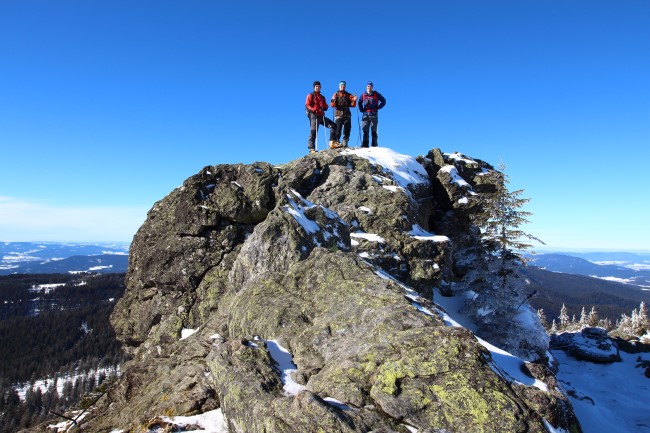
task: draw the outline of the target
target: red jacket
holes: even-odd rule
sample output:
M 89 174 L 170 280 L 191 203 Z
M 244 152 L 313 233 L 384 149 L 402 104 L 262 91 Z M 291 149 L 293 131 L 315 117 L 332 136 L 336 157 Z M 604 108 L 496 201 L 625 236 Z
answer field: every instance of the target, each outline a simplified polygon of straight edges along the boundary
M 320 93 L 313 92 L 308 94 L 306 100 L 305 106 L 308 111 L 317 115 L 318 116 L 323 116 L 328 107 L 326 100 Z

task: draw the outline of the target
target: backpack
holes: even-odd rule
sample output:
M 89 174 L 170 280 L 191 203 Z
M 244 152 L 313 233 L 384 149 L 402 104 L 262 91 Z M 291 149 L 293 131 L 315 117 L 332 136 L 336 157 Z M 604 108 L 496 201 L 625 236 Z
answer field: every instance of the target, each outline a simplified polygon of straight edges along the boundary
M 340 107 L 344 109 L 349 108 L 351 103 L 349 93 L 340 91 L 336 91 L 336 96 L 334 101 L 335 105 L 335 107 Z
M 307 118 L 310 118 L 310 115 L 314 112 L 311 112 L 305 105 L 305 110 Z M 315 96 L 316 92 L 312 92 L 308 95 L 311 95 L 312 99 L 312 102 Z

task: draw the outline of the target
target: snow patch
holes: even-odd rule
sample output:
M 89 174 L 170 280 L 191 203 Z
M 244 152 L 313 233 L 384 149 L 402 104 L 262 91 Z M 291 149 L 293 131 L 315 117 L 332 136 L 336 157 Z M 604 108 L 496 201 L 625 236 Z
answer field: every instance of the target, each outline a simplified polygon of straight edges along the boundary
M 180 340 L 184 340 L 188 338 L 199 330 L 197 329 L 199 328 L 195 329 L 184 328 L 183 330 L 182 328 Z
M 444 172 L 449 174 L 451 178 L 451 183 L 457 185 L 462 188 L 464 187 L 471 189 L 471 185 L 460 176 L 456 167 L 452 165 L 448 165 L 441 168 L 440 171 Z
M 284 385 L 285 395 L 296 395 L 302 390 L 306 389 L 304 386 L 297 383 L 292 379 L 291 374 L 297 371 L 297 367 L 293 362 L 291 353 L 285 348 L 281 346 L 277 340 L 266 340 L 267 348 L 272 358 L 276 364 L 281 376 L 281 380 Z
M 416 224 L 412 226 L 412 230 L 408 234 L 418 240 L 430 241 L 437 242 L 450 242 L 450 240 L 447 236 L 435 235 L 424 230 L 418 225 Z
M 361 232 L 356 232 L 354 233 L 350 233 L 350 237 L 352 237 L 364 239 L 371 242 L 384 243 L 385 243 L 385 239 L 380 236 L 376 234 L 372 234 Z
M 384 173 L 390 173 L 395 182 L 401 187 L 406 189 L 409 185 L 428 184 L 429 180 L 428 174 L 424 168 L 414 157 L 398 153 L 387 147 L 375 147 L 371 148 L 350 149 L 343 151 L 342 154 L 347 155 L 353 154 L 366 159 L 371 163 L 380 166 L 384 169 Z
M 172 424 L 174 427 L 174 431 L 183 431 L 187 427 L 192 427 L 191 431 L 194 433 L 228 433 L 228 428 L 221 408 L 198 415 L 190 416 L 165 417 L 161 417 L 162 421 Z M 200 427 L 201 429 L 196 429 L 193 427 Z

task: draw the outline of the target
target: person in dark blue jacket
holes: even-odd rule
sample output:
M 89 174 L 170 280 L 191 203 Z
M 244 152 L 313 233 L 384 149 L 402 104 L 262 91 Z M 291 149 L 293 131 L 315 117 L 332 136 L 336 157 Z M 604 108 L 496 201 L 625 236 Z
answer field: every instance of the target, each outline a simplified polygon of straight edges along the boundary
M 371 80 L 367 82 L 366 90 L 359 99 L 358 106 L 359 110 L 363 113 L 362 118 L 362 127 L 363 135 L 361 147 L 367 148 L 369 143 L 368 132 L 372 131 L 372 146 L 375 147 L 378 145 L 378 135 L 377 131 L 378 121 L 378 111 L 384 107 L 386 103 L 385 98 L 378 92 L 373 90 L 373 84 Z

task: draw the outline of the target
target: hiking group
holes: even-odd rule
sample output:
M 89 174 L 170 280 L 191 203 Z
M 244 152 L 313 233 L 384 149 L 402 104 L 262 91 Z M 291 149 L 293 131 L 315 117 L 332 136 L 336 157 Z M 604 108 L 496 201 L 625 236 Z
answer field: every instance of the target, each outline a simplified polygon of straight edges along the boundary
M 316 80 L 313 84 L 313 91 L 307 95 L 305 106 L 310 125 L 310 133 L 308 143 L 309 152 L 313 154 L 317 150 L 315 146 L 317 136 L 318 124 L 330 129 L 330 137 L 329 148 L 348 147 L 351 129 L 351 108 L 357 107 L 362 113 L 361 129 L 363 133 L 361 147 L 369 147 L 369 135 L 371 139 L 371 145 L 375 148 L 378 144 L 378 135 L 377 131 L 378 121 L 378 111 L 385 106 L 386 100 L 381 94 L 373 89 L 373 83 L 368 81 L 366 87 L 360 98 L 347 92 L 345 80 L 339 83 L 339 90 L 331 97 L 330 106 L 334 108 L 334 121 L 324 116 L 324 112 L 328 110 L 328 105 L 321 93 L 321 84 Z

